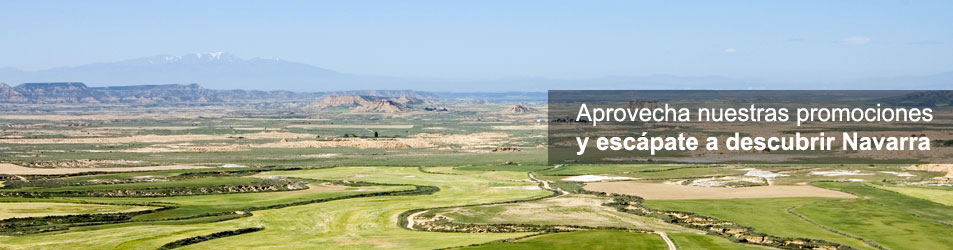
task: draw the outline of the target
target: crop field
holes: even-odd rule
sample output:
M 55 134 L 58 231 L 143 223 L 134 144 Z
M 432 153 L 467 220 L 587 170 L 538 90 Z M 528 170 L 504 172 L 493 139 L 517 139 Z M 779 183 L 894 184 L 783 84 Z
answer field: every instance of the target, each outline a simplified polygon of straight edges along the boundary
M 864 249 L 875 249 L 861 241 L 831 232 L 787 212 L 788 208 L 799 207 L 826 200 L 825 198 L 776 198 L 778 199 L 708 200 L 698 200 L 680 201 L 670 200 L 658 201 L 650 200 L 646 202 L 647 206 L 660 209 L 693 212 L 709 216 L 736 222 L 743 225 L 752 227 L 761 232 L 777 236 L 801 238 L 813 238 L 843 243 L 855 248 Z
M 561 233 L 544 235 L 531 237 L 509 242 L 492 243 L 480 246 L 460 248 L 469 250 L 498 249 L 578 249 L 574 246 L 592 246 L 587 249 L 642 249 L 646 250 L 653 249 L 663 249 L 666 247 L 662 239 L 655 235 L 624 232 L 604 231 L 583 231 L 581 232 Z
M 0 120 L 0 249 L 557 249 L 787 249 L 837 247 L 841 249 L 944 249 L 953 244 L 945 234 L 953 229 L 953 210 L 946 166 L 862 165 L 771 165 L 646 164 L 636 165 L 547 165 L 546 124 L 541 121 L 546 106 L 535 102 L 531 113 L 503 114 L 509 103 L 440 102 L 449 112 L 414 111 L 395 114 L 353 112 L 346 108 L 273 108 L 269 111 L 241 106 L 101 107 L 94 111 L 75 106 L 39 109 L 34 106 L 3 106 Z
M 618 181 L 616 182 L 598 182 L 587 185 L 586 189 L 599 192 L 625 194 L 638 196 L 650 200 L 680 200 L 703 199 L 728 199 L 753 198 L 811 197 L 857 198 L 849 193 L 839 192 L 807 185 L 787 185 L 783 186 L 775 185 L 769 186 L 735 187 L 731 188 L 723 187 L 705 187 L 680 185 L 676 186 L 664 184 Z
M 88 204 L 84 204 L 57 202 L 0 202 L 0 220 L 4 219 L 30 217 L 46 216 L 87 214 L 132 212 L 153 209 L 152 207 L 142 206 L 112 205 Z

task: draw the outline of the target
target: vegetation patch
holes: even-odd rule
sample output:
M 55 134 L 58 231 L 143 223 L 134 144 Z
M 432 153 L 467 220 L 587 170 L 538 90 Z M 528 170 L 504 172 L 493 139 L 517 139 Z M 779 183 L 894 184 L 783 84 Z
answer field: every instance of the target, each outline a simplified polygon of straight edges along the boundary
M 212 234 L 206 235 L 196 236 L 171 242 L 165 244 L 158 249 L 162 250 L 178 248 L 183 246 L 190 245 L 214 239 L 238 235 L 260 231 L 265 229 L 261 227 L 252 227 L 250 228 L 245 228 L 234 230 L 217 232 Z

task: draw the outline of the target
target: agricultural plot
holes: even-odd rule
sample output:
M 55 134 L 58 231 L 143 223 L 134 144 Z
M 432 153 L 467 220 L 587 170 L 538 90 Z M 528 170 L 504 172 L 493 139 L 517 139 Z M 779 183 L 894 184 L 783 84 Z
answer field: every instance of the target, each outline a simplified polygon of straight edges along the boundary
M 689 225 L 670 214 L 645 212 L 639 208 L 701 215 L 744 226 L 770 236 L 820 240 L 858 249 L 939 249 L 952 244 L 943 235 L 953 223 L 949 188 L 940 186 L 948 172 L 897 165 L 711 165 L 689 164 L 604 165 L 546 165 L 546 125 L 536 122 L 541 113 L 501 114 L 509 105 L 496 104 L 448 103 L 446 113 L 415 111 L 397 114 L 357 113 L 345 108 L 295 109 L 296 113 L 227 107 L 201 108 L 177 107 L 159 115 L 147 108 L 132 107 L 129 115 L 111 111 L 89 112 L 76 107 L 64 107 L 71 112 L 34 114 L 0 114 L 0 165 L 0 249 L 230 249 L 665 249 L 671 246 L 677 249 L 775 249 L 712 233 L 709 228 Z M 640 200 L 638 204 L 619 205 L 620 199 Z M 200 113 L 216 109 L 216 116 Z
M 753 227 L 756 231 L 778 236 L 800 238 L 813 238 L 836 242 L 860 249 L 876 249 L 860 240 L 841 235 L 827 230 L 786 211 L 790 208 L 803 207 L 822 201 L 828 200 L 828 198 L 780 198 L 778 199 L 742 199 L 720 200 L 649 200 L 645 202 L 648 207 L 665 210 L 685 211 L 735 222 L 745 226 Z
M 18 218 L 48 216 L 71 215 L 85 214 L 118 213 L 141 211 L 155 209 L 155 207 L 141 206 L 115 205 L 89 204 L 83 204 L 59 202 L 0 202 L 0 220 L 12 218 Z
M 896 192 L 904 195 L 927 200 L 942 204 L 949 206 L 953 206 L 953 190 L 946 188 L 927 188 L 919 187 L 897 186 L 875 186 L 877 187 Z
M 666 244 L 659 236 L 652 234 L 609 231 L 584 231 L 576 232 L 551 234 L 529 237 L 513 241 L 492 243 L 476 246 L 460 248 L 470 250 L 509 249 L 563 249 L 570 250 L 582 248 L 591 249 L 666 249 Z
M 506 223 L 544 225 L 572 225 L 594 227 L 607 227 L 626 228 L 636 230 L 643 230 L 673 232 L 700 232 L 664 222 L 657 218 L 645 217 L 619 212 L 612 208 L 601 205 L 609 200 L 604 197 L 594 197 L 586 195 L 573 194 L 536 201 L 452 208 L 430 210 L 419 216 L 424 217 L 441 216 L 446 217 L 457 223 L 474 224 L 502 224 Z
M 770 249 L 774 248 L 760 246 L 756 246 L 741 244 L 719 237 L 711 235 L 680 233 L 673 234 L 667 234 L 677 246 L 680 249 L 698 249 L 721 250 L 747 250 Z

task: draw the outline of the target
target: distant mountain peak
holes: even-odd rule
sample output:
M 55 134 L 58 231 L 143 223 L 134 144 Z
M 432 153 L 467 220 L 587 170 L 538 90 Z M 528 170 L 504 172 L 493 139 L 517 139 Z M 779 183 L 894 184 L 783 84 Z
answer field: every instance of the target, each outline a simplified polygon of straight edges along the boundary
M 96 63 L 71 67 L 63 67 L 29 72 L 12 69 L 0 69 L 0 74 L 5 82 L 49 82 L 82 81 L 94 86 L 103 86 L 184 83 L 198 83 L 217 89 L 275 89 L 298 90 L 334 89 L 338 90 L 370 87 L 358 87 L 366 78 L 356 77 L 302 63 L 275 59 L 266 59 L 256 58 L 246 59 L 221 51 L 214 52 L 192 53 L 180 55 L 157 55 L 113 62 Z
M 220 51 L 215 52 L 197 53 L 192 53 L 181 55 L 158 55 L 122 61 L 120 62 L 128 63 L 151 64 L 161 64 L 184 63 L 232 63 L 246 61 L 236 56 Z

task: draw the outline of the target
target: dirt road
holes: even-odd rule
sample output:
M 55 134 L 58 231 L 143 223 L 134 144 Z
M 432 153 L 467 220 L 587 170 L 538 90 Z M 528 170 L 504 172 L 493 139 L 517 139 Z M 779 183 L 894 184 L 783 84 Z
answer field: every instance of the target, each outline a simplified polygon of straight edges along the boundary
M 415 221 L 415 217 L 426 212 L 427 212 L 427 210 L 423 210 L 412 214 L 407 217 L 407 226 L 406 224 L 407 229 L 414 230 Z
M 656 232 L 666 243 L 668 246 L 668 250 L 677 250 L 677 248 L 673 241 L 669 238 L 665 232 Z
M 529 178 L 534 181 L 542 184 L 542 188 L 546 190 L 555 191 L 561 194 L 560 195 L 560 196 L 564 195 L 569 194 L 568 192 L 563 190 L 560 188 L 552 188 L 549 183 L 550 182 L 540 179 L 536 178 L 534 174 L 532 172 L 528 173 Z

